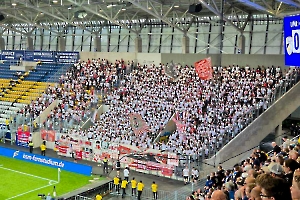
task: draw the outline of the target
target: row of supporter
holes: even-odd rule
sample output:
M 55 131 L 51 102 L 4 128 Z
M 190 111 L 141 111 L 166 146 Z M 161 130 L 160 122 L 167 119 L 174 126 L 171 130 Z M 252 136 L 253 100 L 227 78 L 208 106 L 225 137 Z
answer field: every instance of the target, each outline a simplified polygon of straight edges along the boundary
M 46 121 L 43 122 L 43 128 L 50 129 L 59 126 L 58 131 L 64 132 L 65 124 L 69 122 L 77 124 L 91 116 L 91 104 L 97 104 L 98 98 L 94 91 L 97 89 L 106 91 L 105 103 L 109 106 L 109 110 L 99 116 L 99 120 L 95 121 L 94 125 L 86 130 L 71 129 L 68 134 L 86 135 L 91 139 L 100 139 L 104 141 L 138 146 L 139 148 L 146 149 L 150 148 L 182 154 L 193 155 L 202 155 L 218 149 L 245 128 L 257 115 L 257 111 L 262 112 L 267 109 L 270 103 L 277 98 L 278 93 L 282 93 L 296 82 L 299 75 L 299 69 L 293 68 L 283 71 L 278 67 L 261 67 L 255 68 L 234 66 L 222 67 L 214 67 L 213 79 L 209 80 L 201 80 L 197 75 L 193 67 L 183 66 L 175 68 L 179 75 L 176 81 L 165 73 L 166 65 L 141 65 L 128 61 L 127 65 L 123 60 L 116 60 L 114 64 L 110 63 L 105 59 L 94 59 L 86 61 L 78 61 L 65 75 L 61 76 L 60 83 L 55 86 L 50 86 L 43 95 L 20 112 L 24 116 L 36 117 L 55 99 L 61 100 L 60 104 L 52 110 Z M 155 140 L 174 114 L 176 121 L 182 125 L 165 141 L 160 143 Z
M 186 198 L 189 200 L 212 199 L 226 200 L 227 199 L 241 199 L 245 200 L 252 199 L 259 200 L 267 198 L 276 200 L 287 199 L 285 200 L 294 199 L 300 199 L 300 162 L 300 143 L 297 141 L 290 141 L 287 137 L 283 137 L 283 146 L 278 146 L 274 141 L 272 144 L 274 150 L 268 154 L 258 149 L 253 150 L 252 154 L 245 160 L 237 164 L 231 169 L 224 170 L 220 165 L 217 171 L 208 175 L 204 188 L 198 188 L 198 190 L 193 191 L 191 195 Z

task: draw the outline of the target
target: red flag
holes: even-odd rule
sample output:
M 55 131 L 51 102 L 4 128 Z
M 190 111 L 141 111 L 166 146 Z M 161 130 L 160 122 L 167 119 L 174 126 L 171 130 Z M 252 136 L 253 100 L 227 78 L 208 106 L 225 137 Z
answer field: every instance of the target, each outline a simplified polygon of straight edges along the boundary
M 195 69 L 200 79 L 205 80 L 211 79 L 212 77 L 213 70 L 212 69 L 211 62 L 211 58 L 209 57 L 207 58 L 206 58 L 202 60 L 195 62 Z

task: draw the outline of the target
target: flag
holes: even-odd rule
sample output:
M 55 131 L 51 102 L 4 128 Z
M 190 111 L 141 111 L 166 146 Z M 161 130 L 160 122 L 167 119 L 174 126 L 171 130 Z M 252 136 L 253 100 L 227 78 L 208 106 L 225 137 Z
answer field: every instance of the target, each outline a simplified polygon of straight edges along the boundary
M 206 58 L 202 60 L 196 61 L 194 65 L 195 65 L 195 70 L 197 73 L 200 79 L 204 80 L 208 80 L 212 78 L 213 71 L 212 69 L 211 62 L 211 58 L 209 57 L 207 58 Z
M 136 135 L 140 135 L 146 132 L 149 132 L 149 127 L 146 122 L 146 121 L 142 119 L 141 115 L 137 113 L 133 113 L 129 115 L 130 121 L 131 126 L 135 134 Z
M 176 125 L 178 132 L 180 133 L 184 132 L 184 131 L 186 127 L 186 125 L 180 121 L 179 113 L 177 111 L 175 115 L 172 119 L 172 121 L 174 121 Z

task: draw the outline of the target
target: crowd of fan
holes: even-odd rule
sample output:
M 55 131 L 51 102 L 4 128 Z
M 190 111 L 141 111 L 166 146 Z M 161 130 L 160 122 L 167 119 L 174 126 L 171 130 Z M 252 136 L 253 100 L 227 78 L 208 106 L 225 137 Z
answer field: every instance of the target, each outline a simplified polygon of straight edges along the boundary
M 200 80 L 193 70 L 187 68 L 180 70 L 184 78 L 179 80 L 176 90 L 182 91 L 179 97 L 180 101 L 175 106 L 178 115 L 177 119 L 185 126 L 184 130 L 177 129 L 169 138 L 169 142 L 166 148 L 172 150 L 176 149 L 180 153 L 188 155 L 202 155 L 203 153 L 207 156 L 210 151 L 220 148 L 225 143 L 232 138 L 247 126 L 252 120 L 257 112 L 262 112 L 268 108 L 270 101 L 275 99 L 277 93 L 290 87 L 294 84 L 299 73 L 296 69 L 291 68 L 287 71 L 282 72 L 279 67 L 275 68 L 274 67 L 268 68 L 259 67 L 256 69 L 250 69 L 247 65 L 244 69 L 237 66 L 224 67 L 214 68 L 214 77 L 211 81 Z
M 77 124 L 81 121 L 85 121 L 90 115 L 91 109 L 90 111 L 91 106 L 96 105 L 98 101 L 98 97 L 93 92 L 98 89 L 108 90 L 117 83 L 118 77 L 124 73 L 122 69 L 120 69 L 124 62 L 117 59 L 115 65 L 109 64 L 107 60 L 103 59 L 94 60 L 80 61 L 72 66 L 66 73 L 67 74 L 61 76 L 59 84 L 55 86 L 49 86 L 43 94 L 35 101 L 33 101 L 18 112 L 17 118 L 24 119 L 22 118 L 33 119 L 38 117 L 42 111 L 44 111 L 54 100 L 58 99 L 60 100 L 59 105 L 52 109 L 46 121 L 43 122 L 44 128 L 51 129 L 58 125 L 60 131 L 62 127 L 66 127 L 69 124 Z M 23 121 L 17 119 L 17 121 Z
M 214 77 L 210 80 L 200 80 L 193 67 L 183 66 L 176 66 L 176 81 L 165 73 L 166 69 L 170 65 L 139 65 L 135 66 L 133 61 L 126 63 L 122 60 L 116 60 L 114 64 L 110 63 L 105 59 L 88 59 L 88 61 L 80 61 L 72 66 L 70 70 L 60 78 L 60 83 L 54 87 L 50 86 L 42 96 L 19 112 L 23 115 L 35 118 L 49 105 L 56 99 L 62 100 L 51 112 L 47 119 L 42 125 L 49 130 L 58 123 L 64 126 L 61 122 L 67 123 L 84 121 L 91 116 L 91 105 L 96 105 L 98 100 L 93 90 L 101 90 L 107 92 L 106 102 L 109 106 L 109 110 L 101 115 L 94 125 L 85 131 L 73 129 L 70 133 L 84 135 L 91 139 L 98 139 L 108 142 L 114 142 L 133 145 L 145 149 L 150 148 L 170 151 L 186 155 L 208 155 L 209 151 L 216 150 L 246 127 L 254 117 L 256 110 L 262 111 L 268 108 L 269 101 L 276 98 L 277 93 L 289 88 L 294 84 L 299 75 L 299 69 L 290 69 L 282 71 L 280 67 L 256 68 L 234 66 L 222 67 L 214 67 Z M 171 118 L 175 112 L 175 120 L 183 126 L 177 129 L 169 138 L 168 142 L 157 143 L 153 141 Z M 147 124 L 147 128 L 137 134 L 130 123 L 130 115 L 136 113 L 140 114 Z
M 275 142 L 272 143 L 273 147 L 273 152 L 271 156 L 258 149 L 253 151 L 253 152 L 249 158 L 234 166 L 232 170 L 225 170 L 220 166 L 218 167 L 218 171 L 211 173 L 211 175 L 207 176 L 207 180 L 204 187 L 197 190 L 187 197 L 187 200 L 198 200 L 202 199 L 223 200 L 249 200 L 247 199 L 256 200 L 266 199 L 281 200 L 300 199 L 300 163 L 299 165 L 300 157 L 300 145 L 298 142 L 294 143 L 285 137 L 283 139 L 284 142 L 282 146 L 278 146 Z

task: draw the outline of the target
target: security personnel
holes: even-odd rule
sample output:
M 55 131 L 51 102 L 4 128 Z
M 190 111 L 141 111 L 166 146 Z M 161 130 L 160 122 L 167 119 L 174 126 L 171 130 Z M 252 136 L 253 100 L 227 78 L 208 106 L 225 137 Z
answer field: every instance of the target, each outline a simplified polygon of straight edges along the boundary
M 108 160 L 106 156 L 103 160 L 103 174 L 108 173 Z
M 29 141 L 28 145 L 29 147 L 29 152 L 32 153 L 33 153 L 33 147 L 34 145 L 32 141 Z
M 151 186 L 152 191 L 153 193 L 153 197 L 154 199 L 158 199 L 157 193 L 158 187 L 158 186 L 155 182 L 154 180 Z
M 41 155 L 45 156 L 46 150 L 46 141 L 42 141 L 44 142 L 40 145 L 41 153 Z
M 122 193 L 122 197 L 123 199 L 126 194 L 126 189 L 128 182 L 125 178 L 124 181 L 123 179 L 121 183 Z
M 136 199 L 141 200 L 141 198 L 142 192 L 144 188 L 144 184 L 142 182 L 141 180 L 137 185 L 138 194 L 138 198 Z
M 102 200 L 103 199 L 101 194 L 97 194 L 95 198 L 95 200 Z
M 120 193 L 119 188 L 120 190 L 119 183 L 120 185 L 120 180 L 119 176 L 115 176 L 113 180 L 114 182 L 115 189 L 118 193 L 119 195 Z
M 135 177 L 133 177 L 133 179 L 131 181 L 132 195 L 132 196 L 136 196 L 137 180 L 136 182 Z

